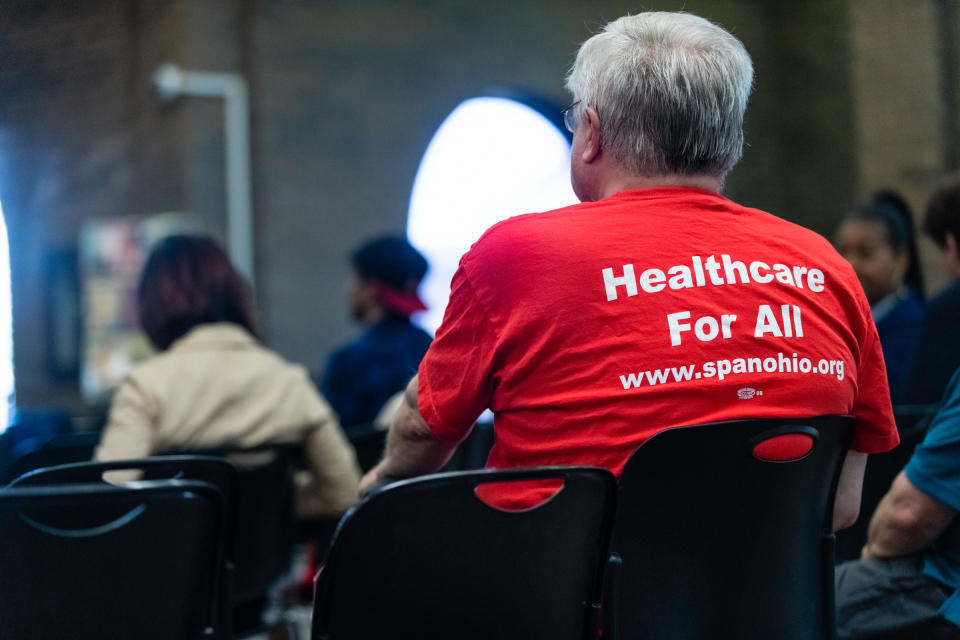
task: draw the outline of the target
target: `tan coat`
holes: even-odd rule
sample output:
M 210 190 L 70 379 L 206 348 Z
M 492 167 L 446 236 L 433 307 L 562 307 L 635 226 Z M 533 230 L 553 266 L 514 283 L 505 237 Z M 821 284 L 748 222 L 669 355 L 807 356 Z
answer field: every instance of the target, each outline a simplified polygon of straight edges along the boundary
M 222 323 L 199 325 L 165 351 L 141 364 L 127 377 L 115 393 L 106 428 L 95 454 L 97 460 L 140 458 L 174 449 L 249 448 L 268 443 L 304 443 L 311 473 L 298 478 L 298 510 L 303 516 L 342 512 L 356 501 L 359 470 L 354 450 L 345 437 L 332 410 L 316 390 L 303 367 L 291 364 L 257 343 L 249 333 L 237 325 Z

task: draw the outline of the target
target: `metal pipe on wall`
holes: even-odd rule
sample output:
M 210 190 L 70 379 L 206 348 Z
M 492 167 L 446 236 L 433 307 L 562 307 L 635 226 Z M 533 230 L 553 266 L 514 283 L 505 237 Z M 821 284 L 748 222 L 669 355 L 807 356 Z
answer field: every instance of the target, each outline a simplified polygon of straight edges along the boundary
M 219 97 L 224 99 L 225 115 L 225 156 L 228 252 L 237 269 L 254 284 L 254 262 L 249 125 L 249 102 L 246 82 L 240 74 L 233 73 L 184 70 L 171 63 L 164 63 L 153 73 L 153 85 L 160 99 L 168 103 L 180 96 Z

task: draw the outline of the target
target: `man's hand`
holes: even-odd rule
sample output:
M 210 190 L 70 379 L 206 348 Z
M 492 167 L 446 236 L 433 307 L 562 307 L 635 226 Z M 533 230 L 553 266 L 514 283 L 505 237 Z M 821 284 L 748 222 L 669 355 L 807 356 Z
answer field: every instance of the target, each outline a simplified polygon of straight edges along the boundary
M 458 444 L 441 441 L 435 437 L 421 415 L 417 406 L 418 378 L 416 375 L 409 384 L 404 395 L 404 401 L 398 410 L 388 434 L 384 458 L 361 479 L 359 493 L 361 497 L 389 479 L 398 479 L 436 472 L 447 462 Z
M 382 462 L 365 474 L 360 481 L 359 486 L 359 494 L 360 498 L 364 497 L 373 490 L 380 486 L 384 481 L 384 477 L 380 469 Z

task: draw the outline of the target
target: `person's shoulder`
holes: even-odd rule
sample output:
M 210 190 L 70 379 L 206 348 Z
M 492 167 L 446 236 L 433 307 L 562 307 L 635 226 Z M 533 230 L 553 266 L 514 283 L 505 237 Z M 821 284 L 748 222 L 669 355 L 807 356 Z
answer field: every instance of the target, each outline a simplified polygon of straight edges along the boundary
M 948 286 L 931 298 L 927 304 L 927 308 L 931 314 L 935 314 L 943 312 L 954 312 L 960 309 L 960 280 L 953 280 Z
M 477 242 L 492 241 L 510 237 L 515 234 L 525 232 L 531 229 L 542 229 L 544 225 L 552 224 L 558 216 L 566 216 L 589 208 L 594 203 L 577 203 L 568 206 L 544 211 L 524 213 L 512 216 L 492 225 L 480 238 Z
M 327 358 L 325 369 L 325 376 L 336 375 L 351 376 L 355 375 L 356 371 L 367 366 L 371 353 L 375 351 L 375 341 L 372 337 L 373 328 L 368 327 L 364 332 L 348 342 L 334 349 Z
M 882 327 L 891 332 L 898 334 L 900 339 L 912 341 L 916 338 L 916 334 L 926 314 L 926 308 L 922 300 L 914 294 L 909 294 L 902 299 L 884 316 L 877 321 L 878 328 Z
M 172 375 L 182 358 L 179 353 L 168 350 L 156 353 L 137 363 L 133 367 L 124 378 L 123 382 L 136 385 L 149 387 L 152 381 Z
M 908 287 L 907 293 L 896 309 L 900 314 L 912 321 L 920 321 L 926 315 L 926 304 L 919 294 Z
M 261 345 L 257 351 L 255 360 L 249 361 L 249 380 L 257 380 L 259 384 L 285 389 L 287 394 L 298 394 L 305 391 L 309 394 L 315 394 L 316 388 L 308 368 L 301 363 L 289 360 L 279 353 Z
M 412 322 L 408 322 L 403 325 L 403 331 L 410 340 L 414 340 L 420 342 L 424 342 L 428 344 L 434 339 L 430 334 L 421 327 Z
M 756 232 L 761 239 L 771 245 L 789 246 L 794 252 L 804 255 L 814 266 L 839 274 L 851 282 L 859 282 L 850 262 L 842 257 L 831 242 L 817 231 L 785 219 L 764 210 L 748 207 L 740 207 L 752 216 Z
M 528 249 L 532 240 L 536 240 L 542 245 L 548 236 L 568 234 L 572 220 L 571 215 L 588 209 L 596 203 L 578 203 L 572 205 L 545 211 L 519 214 L 503 220 L 489 227 L 473 244 L 463 257 L 466 262 L 477 260 L 515 259 L 520 256 L 517 252 Z
M 359 351 L 363 349 L 363 340 L 361 336 L 353 340 L 334 349 L 328 356 L 328 363 L 341 363 L 350 359 Z
M 823 252 L 833 257 L 835 256 L 843 260 L 830 241 L 816 231 L 785 219 L 770 212 L 756 208 L 737 205 L 743 211 L 754 217 L 754 224 L 758 226 L 758 230 L 768 233 L 775 233 L 781 237 L 787 238 L 794 242 L 800 243 L 812 249 Z

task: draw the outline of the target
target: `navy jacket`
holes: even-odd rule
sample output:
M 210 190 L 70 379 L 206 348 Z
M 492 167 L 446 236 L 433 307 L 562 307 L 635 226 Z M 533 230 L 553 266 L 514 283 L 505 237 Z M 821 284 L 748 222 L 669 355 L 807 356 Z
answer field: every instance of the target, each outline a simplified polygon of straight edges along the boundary
M 918 295 L 909 288 L 907 292 L 892 308 L 876 321 L 883 354 L 893 403 L 902 404 L 907 401 L 907 384 L 910 374 L 910 369 L 916 344 L 921 331 L 925 313 L 925 305 Z
M 372 422 L 388 399 L 406 386 L 418 369 L 419 364 L 432 340 L 431 336 L 405 318 L 389 316 L 368 329 L 355 341 L 335 351 L 329 358 L 321 386 L 323 394 L 338 415 L 344 427 Z

